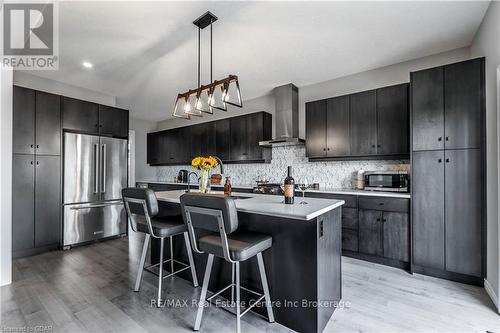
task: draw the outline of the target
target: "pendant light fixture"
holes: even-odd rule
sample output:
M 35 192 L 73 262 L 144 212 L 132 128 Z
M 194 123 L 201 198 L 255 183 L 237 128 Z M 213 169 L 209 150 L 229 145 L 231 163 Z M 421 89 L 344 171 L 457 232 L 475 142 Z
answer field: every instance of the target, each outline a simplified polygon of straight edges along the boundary
M 227 105 L 242 107 L 242 101 L 238 78 L 236 75 L 230 75 L 220 80 L 213 80 L 212 75 L 213 71 L 212 50 L 212 25 L 218 18 L 210 12 L 207 12 L 193 22 L 193 24 L 198 27 L 198 85 L 196 89 L 191 89 L 186 92 L 178 94 L 172 115 L 178 118 L 191 119 L 191 115 L 200 117 L 205 113 L 213 114 L 214 109 L 227 111 Z M 201 30 L 210 26 L 210 83 L 206 85 L 201 85 Z

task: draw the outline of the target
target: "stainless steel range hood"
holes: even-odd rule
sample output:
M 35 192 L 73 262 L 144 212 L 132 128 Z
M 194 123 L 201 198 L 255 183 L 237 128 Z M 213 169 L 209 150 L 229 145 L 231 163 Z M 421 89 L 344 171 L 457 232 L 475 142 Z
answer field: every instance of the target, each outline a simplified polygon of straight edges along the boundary
M 275 99 L 275 138 L 271 140 L 258 142 L 260 146 L 270 147 L 296 145 L 304 145 L 305 140 L 299 138 L 298 113 L 298 88 L 294 85 L 292 83 L 274 88 L 273 92 Z

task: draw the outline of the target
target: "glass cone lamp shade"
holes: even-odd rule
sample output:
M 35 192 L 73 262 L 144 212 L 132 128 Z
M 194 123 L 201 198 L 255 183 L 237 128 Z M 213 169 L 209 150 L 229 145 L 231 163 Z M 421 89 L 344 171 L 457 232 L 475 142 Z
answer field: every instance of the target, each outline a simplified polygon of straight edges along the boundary
M 191 119 L 190 118 L 189 114 L 185 113 L 184 109 L 185 111 L 186 106 L 188 103 L 186 98 L 181 96 L 178 96 L 174 107 L 174 112 L 173 110 L 172 116 L 179 118 L 187 119 Z
M 189 115 L 197 116 L 202 117 L 202 112 L 196 108 L 197 103 L 197 99 L 196 94 L 192 94 L 187 98 L 187 102 L 184 109 L 184 112 Z
M 213 110 L 211 106 L 209 105 L 210 99 L 211 97 L 210 92 L 208 89 L 203 91 L 198 92 L 196 99 L 196 104 L 195 106 L 196 110 L 207 113 L 212 114 L 213 114 Z
M 238 80 L 234 80 L 224 84 L 223 95 L 223 99 L 225 103 L 235 106 L 240 107 L 242 107 L 242 102 L 240 90 Z
M 223 96 L 224 96 L 224 90 L 223 86 L 219 86 L 221 87 L 216 87 L 214 88 L 210 91 L 209 104 L 212 108 L 215 108 L 223 111 L 227 111 L 227 106 Z

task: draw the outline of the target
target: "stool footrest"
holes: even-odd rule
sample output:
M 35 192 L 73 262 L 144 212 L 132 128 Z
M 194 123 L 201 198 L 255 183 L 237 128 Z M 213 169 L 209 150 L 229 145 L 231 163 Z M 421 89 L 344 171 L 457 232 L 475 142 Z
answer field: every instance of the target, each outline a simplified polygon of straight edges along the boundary
M 179 261 L 175 259 L 166 259 L 168 260 L 164 260 L 163 263 L 167 263 L 171 261 L 172 261 L 179 264 L 185 266 L 177 271 L 171 272 L 169 274 L 161 277 L 164 279 L 170 277 L 181 272 L 190 268 L 191 267 L 187 264 L 183 262 Z M 159 276 L 159 274 L 151 269 L 151 268 L 159 266 L 159 262 L 155 264 L 149 265 L 143 268 L 146 271 L 154 275 Z

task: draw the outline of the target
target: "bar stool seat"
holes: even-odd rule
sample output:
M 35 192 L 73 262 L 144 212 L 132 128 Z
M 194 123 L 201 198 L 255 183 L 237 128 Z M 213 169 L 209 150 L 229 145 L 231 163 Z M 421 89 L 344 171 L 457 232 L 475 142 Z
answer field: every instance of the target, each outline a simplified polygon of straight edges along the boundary
M 187 227 L 183 221 L 182 216 L 178 217 L 158 218 L 156 217 L 151 219 L 151 223 L 154 234 L 161 238 L 168 237 L 172 235 L 176 235 L 187 231 Z M 137 224 L 137 232 L 149 233 L 149 229 L 147 219 L 143 216 L 139 216 L 136 218 Z
M 236 261 L 243 261 L 248 259 L 267 249 L 272 247 L 272 237 L 268 235 L 255 232 L 237 230 L 227 236 L 228 248 L 232 259 Z M 212 233 L 199 238 L 199 247 L 201 251 L 214 254 L 216 257 L 224 258 L 222 240 L 219 233 Z

